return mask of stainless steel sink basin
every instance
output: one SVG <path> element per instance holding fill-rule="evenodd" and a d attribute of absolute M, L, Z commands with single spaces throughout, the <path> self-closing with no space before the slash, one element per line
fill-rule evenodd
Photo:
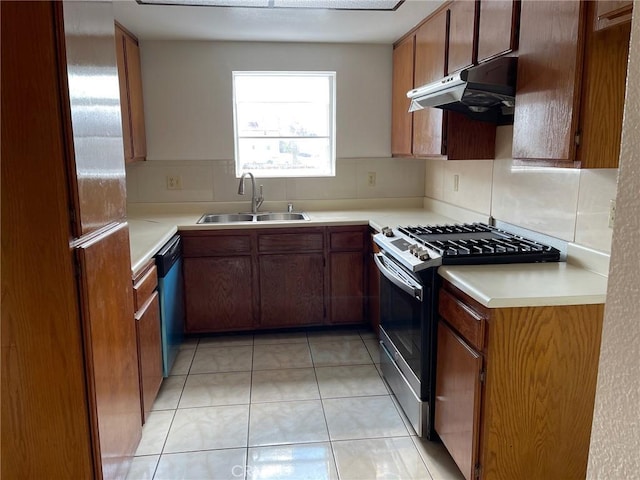
<path fill-rule="evenodd" d="M 197 224 L 216 223 L 226 223 L 266 221 L 298 221 L 309 220 L 308 214 L 301 212 L 284 212 L 282 213 L 259 213 L 255 214 L 249 213 L 227 214 L 205 214 L 198 220 Z"/>
<path fill-rule="evenodd" d="M 222 223 L 245 222 L 249 222 L 254 221 L 254 214 L 206 214 L 198 220 L 197 224 L 210 223 Z"/>
<path fill-rule="evenodd" d="M 271 213 L 259 214 L 255 217 L 257 221 L 291 221 L 310 220 L 306 213 L 298 212 L 294 213 L 288 212 L 286 213 Z"/>

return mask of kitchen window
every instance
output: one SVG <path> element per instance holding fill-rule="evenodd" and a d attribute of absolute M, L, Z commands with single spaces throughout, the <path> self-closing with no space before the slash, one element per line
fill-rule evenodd
<path fill-rule="evenodd" d="M 335 72 L 234 72 L 233 77 L 234 129 L 236 177 L 240 177 L 243 172 L 250 171 L 259 177 L 318 177 L 335 175 Z"/>

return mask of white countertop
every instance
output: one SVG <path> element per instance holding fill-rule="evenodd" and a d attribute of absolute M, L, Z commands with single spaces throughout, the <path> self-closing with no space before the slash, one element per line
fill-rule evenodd
<path fill-rule="evenodd" d="M 458 266 L 441 266 L 438 271 L 441 276 L 484 305 L 490 308 L 527 306 L 587 304 L 604 303 L 606 297 L 607 277 L 570 263 L 555 263 Z M 132 267 L 134 273 L 147 263 L 164 244 L 179 230 L 216 230 L 246 228 L 267 228 L 367 224 L 379 231 L 384 226 L 392 226 L 418 224 L 453 223 L 460 221 L 436 212 L 419 208 L 396 208 L 387 210 L 382 209 L 339 211 L 304 211 L 310 216 L 310 221 L 282 222 L 242 222 L 227 224 L 196 224 L 197 220 L 206 212 L 196 211 L 175 213 L 137 212 L 128 214 Z"/>

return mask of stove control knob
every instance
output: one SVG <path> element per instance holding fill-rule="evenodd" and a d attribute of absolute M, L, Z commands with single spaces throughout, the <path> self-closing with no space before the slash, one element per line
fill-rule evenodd
<path fill-rule="evenodd" d="M 419 248 L 417 244 L 411 244 L 408 249 L 411 254 L 415 254 L 416 252 Z"/>
<path fill-rule="evenodd" d="M 429 254 L 427 250 L 422 250 L 418 258 L 423 261 L 429 260 L 430 258 Z"/>
<path fill-rule="evenodd" d="M 384 236 L 389 237 L 393 237 L 394 235 L 393 231 L 391 228 L 387 227 L 383 227 L 381 231 Z"/>

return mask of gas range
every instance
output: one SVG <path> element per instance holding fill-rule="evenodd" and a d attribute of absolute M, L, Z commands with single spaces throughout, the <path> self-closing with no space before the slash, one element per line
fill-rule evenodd
<path fill-rule="evenodd" d="M 560 251 L 555 248 L 483 223 L 464 224 L 444 225 L 409 226 L 393 228 L 384 227 L 380 233 L 374 235 L 374 240 L 381 249 L 410 271 L 417 272 L 432 267 L 447 265 L 522 263 L 560 261 Z"/>

